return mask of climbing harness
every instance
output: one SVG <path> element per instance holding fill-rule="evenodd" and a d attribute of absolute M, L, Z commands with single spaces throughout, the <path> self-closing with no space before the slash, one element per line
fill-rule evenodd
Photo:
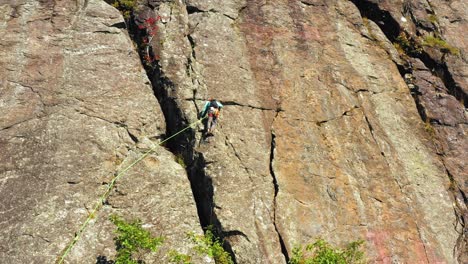
<path fill-rule="evenodd" d="M 71 243 L 67 246 L 64 252 L 56 262 L 58 264 L 62 264 L 66 257 L 77 242 L 78 242 L 91 220 L 97 216 L 98 211 L 105 202 L 109 196 L 111 191 L 115 184 L 118 179 L 129 170 L 133 167 L 140 162 L 150 154 L 159 146 L 171 139 L 175 137 L 196 124 L 201 122 L 207 117 L 205 116 L 192 123 L 183 129 L 179 131 L 171 136 L 160 142 L 155 146 L 151 148 L 143 154 L 137 159 L 132 163 L 117 174 L 111 181 L 108 185 L 106 190 L 96 203 L 93 209 L 89 214 L 87 218 L 80 228 L 78 232 L 75 233 L 75 236 Z"/>

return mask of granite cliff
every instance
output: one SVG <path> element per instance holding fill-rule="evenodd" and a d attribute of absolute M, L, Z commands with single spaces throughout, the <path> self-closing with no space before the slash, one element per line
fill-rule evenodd
<path fill-rule="evenodd" d="M 203 228 L 212 225 L 236 263 L 287 263 L 295 245 L 310 243 L 320 236 L 338 246 L 357 239 L 365 239 L 364 249 L 370 263 L 464 263 L 468 262 L 466 222 L 467 218 L 466 121 L 467 84 L 466 37 L 468 11 L 463 1 L 419 0 L 415 1 L 333 0 L 223 0 L 138 0 L 127 19 L 105 1 L 93 0 L 0 1 L 0 150 L 0 258 L 8 263 L 52 263 L 59 258 L 114 176 L 152 147 L 155 151 L 121 178 L 66 259 L 65 263 L 94 263 L 103 257 L 112 259 L 115 254 L 113 226 L 107 216 L 114 214 L 141 219 L 145 228 L 167 239 L 161 249 L 144 257 L 147 263 L 166 263 L 169 248 L 187 252 L 192 246 L 185 237 L 187 232 L 203 233 Z M 209 144 L 203 142 L 201 124 L 158 147 L 158 142 L 197 121 L 204 102 L 212 96 L 224 104 L 218 129 Z M 148 45 L 148 20 L 156 26 Z M 211 262 L 209 258 L 199 258 L 196 263 Z"/>

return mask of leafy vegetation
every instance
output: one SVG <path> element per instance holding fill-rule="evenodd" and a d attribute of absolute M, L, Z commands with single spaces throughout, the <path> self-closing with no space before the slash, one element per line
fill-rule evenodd
<path fill-rule="evenodd" d="M 187 167 L 184 161 L 183 154 L 181 153 L 179 153 L 175 155 L 175 161 L 184 168 L 186 168 Z"/>
<path fill-rule="evenodd" d="M 459 49 L 456 48 L 450 45 L 444 40 L 438 37 L 436 37 L 432 35 L 425 36 L 422 45 L 431 47 L 436 48 L 445 53 L 447 53 L 458 56 L 460 53 Z"/>
<path fill-rule="evenodd" d="M 292 252 L 292 256 L 290 259 L 289 264 L 358 264 L 362 264 L 366 263 L 366 260 L 364 254 L 360 249 L 360 248 L 365 241 L 361 240 L 355 241 L 350 243 L 343 249 L 334 248 L 328 243 L 322 239 L 318 239 L 315 243 L 309 244 L 305 246 L 295 247 Z"/>
<path fill-rule="evenodd" d="M 110 4 L 121 12 L 125 19 L 131 18 L 130 17 L 131 15 L 136 6 L 137 2 L 137 0 L 106 0 L 106 2 Z"/>
<path fill-rule="evenodd" d="M 432 141 L 433 139 L 433 142 L 436 138 L 436 132 L 434 128 L 431 124 L 429 120 L 430 119 L 426 120 L 425 125 L 424 123 L 424 127 L 426 131 L 429 135 Z"/>
<path fill-rule="evenodd" d="M 436 15 L 432 14 L 428 16 L 428 20 L 433 24 L 434 24 L 438 23 L 438 19 Z"/>
<path fill-rule="evenodd" d="M 395 47 L 400 54 L 415 55 L 419 55 L 422 51 L 422 49 L 420 45 L 410 37 L 403 31 L 402 31 L 396 39 L 397 40 L 393 43 Z"/>
<path fill-rule="evenodd" d="M 159 16 L 155 17 L 150 17 L 146 18 L 143 22 L 137 24 L 138 28 L 142 34 L 141 39 L 134 42 L 135 47 L 140 48 L 140 53 L 144 62 L 146 66 L 153 68 L 154 66 L 154 62 L 160 60 L 159 55 L 155 53 L 151 44 L 153 39 L 153 38 L 157 36 L 158 29 L 157 22 L 162 18 Z M 130 18 L 137 7 L 137 0 L 104 0 L 119 10 L 122 14 L 128 26 Z M 158 41 L 163 43 L 163 40 Z"/>
<path fill-rule="evenodd" d="M 114 238 L 117 252 L 116 260 L 109 263 L 122 264 L 139 264 L 143 263 L 140 258 L 145 254 L 151 252 L 156 252 L 163 243 L 164 237 L 155 237 L 151 235 L 149 231 L 143 229 L 140 220 L 135 220 L 128 222 L 116 215 L 112 215 L 109 220 L 117 226 L 116 232 L 118 236 Z M 208 256 L 214 259 L 217 264 L 232 264 L 234 263 L 230 255 L 222 246 L 222 242 L 213 233 L 211 225 L 204 235 L 197 235 L 192 232 L 187 234 L 188 238 L 196 245 L 192 249 L 200 255 Z M 170 263 L 179 264 L 191 264 L 192 258 L 190 255 L 184 254 L 173 249 L 168 252 L 167 256 Z"/>
<path fill-rule="evenodd" d="M 153 40 L 157 35 L 158 29 L 157 22 L 161 20 L 160 15 L 155 18 L 151 17 L 144 20 L 143 24 L 138 25 L 138 28 L 144 32 L 146 36 L 142 40 L 142 44 L 141 48 L 143 53 L 143 60 L 147 66 L 152 67 L 154 62 L 160 59 L 159 55 L 155 54 L 155 49 L 154 51 L 151 44 Z"/>
<path fill-rule="evenodd" d="M 205 235 L 196 235 L 193 233 L 188 234 L 189 237 L 196 245 L 194 249 L 200 254 L 205 254 L 213 258 L 217 264 L 232 264 L 234 263 L 230 255 L 222 246 L 222 242 L 214 235 L 212 231 L 212 227 L 210 227 L 206 230 Z"/>
<path fill-rule="evenodd" d="M 168 254 L 169 259 L 170 263 L 179 264 L 191 264 L 191 258 L 189 255 L 183 254 L 175 250 L 170 250 Z"/>
<path fill-rule="evenodd" d="M 128 222 L 117 216 L 114 215 L 109 218 L 117 227 L 116 233 L 119 235 L 114 238 L 116 244 L 117 252 L 115 264 L 139 264 L 144 262 L 134 255 L 142 255 L 151 251 L 155 252 L 162 244 L 164 239 L 161 237 L 155 237 L 151 235 L 149 231 L 142 229 L 140 220 L 135 220 Z M 364 253 L 360 249 L 364 242 L 363 239 L 349 243 L 344 249 L 335 248 L 322 239 L 319 239 L 311 244 L 295 247 L 292 251 L 292 256 L 287 264 L 362 264 L 367 263 Z M 208 256 L 214 259 L 216 264 L 232 264 L 234 263 L 230 255 L 222 246 L 222 241 L 215 236 L 210 225 L 204 235 L 197 235 L 192 232 L 188 233 L 188 237 L 195 245 L 192 249 L 198 254 L 204 256 Z M 192 264 L 192 258 L 190 255 L 184 254 L 172 249 L 168 253 L 169 262 L 175 264 Z"/>
<path fill-rule="evenodd" d="M 115 263 L 118 264 L 137 264 L 142 262 L 134 256 L 145 251 L 150 251 L 155 252 L 162 243 L 164 239 L 161 237 L 155 237 L 150 234 L 150 232 L 142 228 L 140 220 L 135 220 L 128 222 L 117 216 L 115 215 L 110 217 L 110 221 L 117 226 L 116 232 L 118 236 L 114 238 L 116 246 L 117 252 Z"/>

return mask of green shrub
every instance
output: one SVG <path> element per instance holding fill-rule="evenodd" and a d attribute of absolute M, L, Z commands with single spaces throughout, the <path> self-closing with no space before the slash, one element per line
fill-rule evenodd
<path fill-rule="evenodd" d="M 456 48 L 450 45 L 444 40 L 438 37 L 433 36 L 431 35 L 427 35 L 429 36 L 425 36 L 422 45 L 431 47 L 436 48 L 445 53 L 449 53 L 453 55 L 457 55 L 457 57 L 460 53 L 459 49 Z"/>
<path fill-rule="evenodd" d="M 191 264 L 191 258 L 189 255 L 183 254 L 175 250 L 170 250 L 168 253 L 168 255 L 170 263 L 181 264 Z"/>
<path fill-rule="evenodd" d="M 401 32 L 394 42 L 394 46 L 400 54 L 414 55 L 418 55 L 422 52 L 422 48 L 410 37 L 404 32 Z"/>
<path fill-rule="evenodd" d="M 134 255 L 148 249 L 153 252 L 157 251 L 158 247 L 162 244 L 164 239 L 161 237 L 153 237 L 148 230 L 144 230 L 141 226 L 141 220 L 134 220 L 130 222 L 127 222 L 121 218 L 115 215 L 112 215 L 109 220 L 117 226 L 116 232 L 118 236 L 114 238 L 116 246 L 117 252 L 115 263 L 118 264 L 136 264 L 141 262 L 139 259 L 135 260 Z"/>
<path fill-rule="evenodd" d="M 434 141 L 436 140 L 437 136 L 436 131 L 432 125 L 431 124 L 429 120 L 430 119 L 426 120 L 425 125 L 424 123 L 424 127 L 426 131 L 429 135 L 431 140 Z"/>
<path fill-rule="evenodd" d="M 428 16 L 428 20 L 433 24 L 434 24 L 438 23 L 438 19 L 436 15 L 432 14 Z"/>
<path fill-rule="evenodd" d="M 106 0 L 106 2 L 110 4 L 121 12 L 125 19 L 126 19 L 130 18 L 131 14 L 136 6 L 137 0 Z"/>
<path fill-rule="evenodd" d="M 179 153 L 175 155 L 175 161 L 184 168 L 186 168 L 187 167 L 184 161 L 183 154 L 181 153 Z"/>
<path fill-rule="evenodd" d="M 206 230 L 205 235 L 196 235 L 193 233 L 188 234 L 189 238 L 196 244 L 195 249 L 199 254 L 205 254 L 213 258 L 217 264 L 232 264 L 234 263 L 229 253 L 225 251 L 223 247 L 222 248 L 222 243 L 219 239 L 215 237 L 212 231 L 212 227 L 210 227 Z"/>
<path fill-rule="evenodd" d="M 334 248 L 328 243 L 322 239 L 318 239 L 317 241 L 311 244 L 306 245 L 305 247 L 301 246 L 293 248 L 291 257 L 288 264 L 357 264 L 361 264 L 366 263 L 365 259 L 364 254 L 360 249 L 361 245 L 365 242 L 362 240 L 354 241 L 347 245 L 344 249 L 340 249 Z"/>

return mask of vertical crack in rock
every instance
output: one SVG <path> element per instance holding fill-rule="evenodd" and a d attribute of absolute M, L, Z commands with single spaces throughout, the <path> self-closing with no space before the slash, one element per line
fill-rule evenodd
<path fill-rule="evenodd" d="M 195 42 L 193 38 L 189 33 L 187 36 L 187 38 L 190 44 L 191 50 L 190 58 L 189 56 L 187 59 L 187 75 L 192 79 L 192 83 L 195 84 L 195 81 L 198 81 L 197 78 L 194 78 L 193 74 L 197 75 L 194 69 L 193 64 L 196 59 L 195 46 L 196 46 Z"/>
<path fill-rule="evenodd" d="M 187 59 L 186 71 L 186 75 L 191 79 L 192 85 L 195 85 L 195 87 L 199 87 L 201 84 L 198 78 L 197 79 L 198 74 L 195 69 L 195 65 L 194 64 L 197 58 L 196 55 L 196 50 L 195 52 L 196 45 L 195 41 L 191 35 L 190 34 L 190 33 L 186 35 L 187 39 L 190 44 L 191 51 L 190 55 Z M 200 112 L 196 102 L 197 98 L 197 88 L 192 89 L 192 96 L 191 101 L 192 101 L 197 112 Z M 188 15 L 195 13 L 194 9 L 203 12 L 195 7 L 190 6 L 186 6 L 186 10 Z"/>
<path fill-rule="evenodd" d="M 223 232 L 223 228 L 214 210 L 217 206 L 214 200 L 214 189 L 212 180 L 210 176 L 206 174 L 205 169 L 208 163 L 202 153 L 195 151 L 196 135 L 196 129 L 191 128 L 185 131 L 176 137 L 167 142 L 166 146 L 176 157 L 182 157 L 185 164 L 180 164 L 185 166 L 196 206 L 200 224 L 204 231 L 211 227 L 214 235 L 223 242 L 223 247 L 231 256 L 235 264 L 236 259 L 231 246 L 224 238 L 233 232 Z M 165 75 L 158 62 L 153 62 L 151 66 L 147 65 L 144 60 L 144 54 L 139 50 L 140 57 L 152 86 L 154 94 L 158 101 L 165 118 L 166 126 L 166 137 L 170 136 L 187 127 L 190 122 L 179 106 L 177 98 L 170 95 L 177 89 L 175 84 L 168 78 Z M 132 39 L 137 43 L 141 44 L 144 35 L 140 30 L 133 19 L 129 19 L 127 29 Z M 193 75 L 195 72 L 192 65 L 196 57 L 194 39 L 189 35 L 187 36 L 192 48 L 192 53 L 187 62 L 187 75 L 191 77 L 193 82 L 198 81 Z M 196 110 L 196 89 L 193 92 L 193 100 Z"/>
<path fill-rule="evenodd" d="M 223 248 L 228 252 L 235 263 L 236 263 L 236 258 L 231 246 L 224 238 L 237 233 L 236 231 L 223 231 L 222 226 L 215 213 L 213 208 L 217 207 L 214 201 L 214 190 L 212 180 L 205 172 L 206 163 L 203 154 L 194 150 L 195 142 L 196 138 L 194 132 L 186 150 L 190 152 L 183 155 L 185 163 L 192 164 L 187 167 L 187 172 L 191 186 L 192 191 L 196 204 L 201 226 L 205 230 L 211 226 L 214 228 L 214 235 L 223 241 Z M 190 55 L 187 59 L 186 74 L 191 80 L 193 85 L 199 86 L 200 82 L 197 77 L 197 73 L 194 66 L 197 58 L 195 49 L 196 45 L 195 41 L 191 35 L 187 34 L 187 39 L 190 44 L 191 51 Z M 196 103 L 197 99 L 197 89 L 193 89 L 191 101 L 192 101 L 197 112 L 201 112 Z M 187 14 L 191 14 L 201 12 L 205 12 L 194 6 L 186 6 Z"/>
<path fill-rule="evenodd" d="M 416 229 L 418 233 L 418 235 L 421 241 L 424 241 L 424 238 L 422 234 L 418 223 L 416 222 L 418 221 L 415 221 Z M 431 262 L 428 255 L 427 250 L 426 243 L 421 243 L 424 249 L 424 252 L 427 263 L 430 263 Z"/>
<path fill-rule="evenodd" d="M 242 160 L 239 154 L 231 141 L 230 141 L 228 136 L 225 136 L 225 144 L 231 148 L 234 154 L 241 164 L 246 173 L 249 177 L 250 182 L 253 184 L 253 181 L 252 176 L 249 170 L 245 165 Z"/>
<path fill-rule="evenodd" d="M 439 60 L 435 59 L 427 52 L 423 50 L 420 53 L 414 52 L 407 54 L 408 58 L 401 57 L 406 63 L 406 65 L 397 65 L 399 71 L 401 75 L 410 88 L 412 96 L 415 102 L 418 111 L 422 120 L 440 123 L 438 120 L 429 120 L 427 110 L 421 100 L 421 96 L 416 85 L 416 88 L 407 77 L 407 73 L 413 75 L 413 66 L 410 59 L 419 59 L 431 73 L 435 77 L 441 80 L 447 90 L 448 94 L 454 97 L 466 108 L 468 107 L 468 96 L 456 82 L 451 74 L 445 61 L 445 55 Z M 359 10 L 362 17 L 366 17 L 374 22 L 378 25 L 389 41 L 395 43 L 400 33 L 404 31 L 397 21 L 392 16 L 389 11 L 381 9 L 378 4 L 369 0 L 350 0 Z M 461 231 L 457 230 L 460 234 L 455 247 L 454 251 L 458 250 L 458 256 L 465 254 L 466 248 L 464 245 L 468 231 L 466 224 L 466 218 L 468 214 L 466 207 L 467 201 L 466 195 L 460 187 L 448 168 L 445 157 L 441 155 L 441 161 L 446 170 L 447 176 L 450 180 L 451 185 L 449 190 L 455 203 L 454 208 L 457 220 L 461 227 Z M 403 8 L 405 13 L 410 14 L 417 27 L 421 26 L 413 16 L 411 4 L 406 4 Z M 429 4 L 432 10 L 426 10 L 434 15 L 433 7 Z M 445 140 L 437 136 L 439 140 Z M 420 233 L 421 241 L 423 238 Z"/>
<path fill-rule="evenodd" d="M 289 257 L 285 243 L 282 237 L 281 233 L 278 229 L 276 222 L 276 205 L 277 207 L 276 199 L 279 191 L 279 187 L 275 173 L 273 167 L 274 155 L 276 144 L 275 140 L 276 134 L 275 136 L 273 129 L 271 132 L 271 140 L 270 159 L 270 163 L 269 167 L 274 187 L 273 214 L 273 222 L 276 233 L 277 233 L 281 248 L 281 251 L 284 257 L 285 257 L 286 263 L 289 263 Z"/>
<path fill-rule="evenodd" d="M 366 116 L 364 112 L 363 112 L 365 120 L 367 124 L 371 135 L 376 145 L 379 146 L 380 152 L 383 157 L 385 157 L 385 154 L 382 149 L 381 149 L 375 136 L 373 127 L 370 121 L 367 116 Z"/>
<path fill-rule="evenodd" d="M 464 254 L 463 249 L 467 249 L 462 245 L 466 245 L 465 239 L 468 234 L 468 229 L 466 223 L 466 205 L 468 204 L 468 200 L 464 192 L 460 188 L 455 180 L 453 176 L 447 168 L 444 160 L 442 159 L 446 172 L 450 179 L 450 185 L 449 190 L 452 192 L 455 204 L 454 209 L 457 216 L 456 223 L 454 223 L 454 229 L 458 232 L 459 236 L 457 240 L 459 247 L 454 253 L 454 254 L 458 253 L 460 255 Z M 465 215 L 465 217 L 462 216 Z"/>

